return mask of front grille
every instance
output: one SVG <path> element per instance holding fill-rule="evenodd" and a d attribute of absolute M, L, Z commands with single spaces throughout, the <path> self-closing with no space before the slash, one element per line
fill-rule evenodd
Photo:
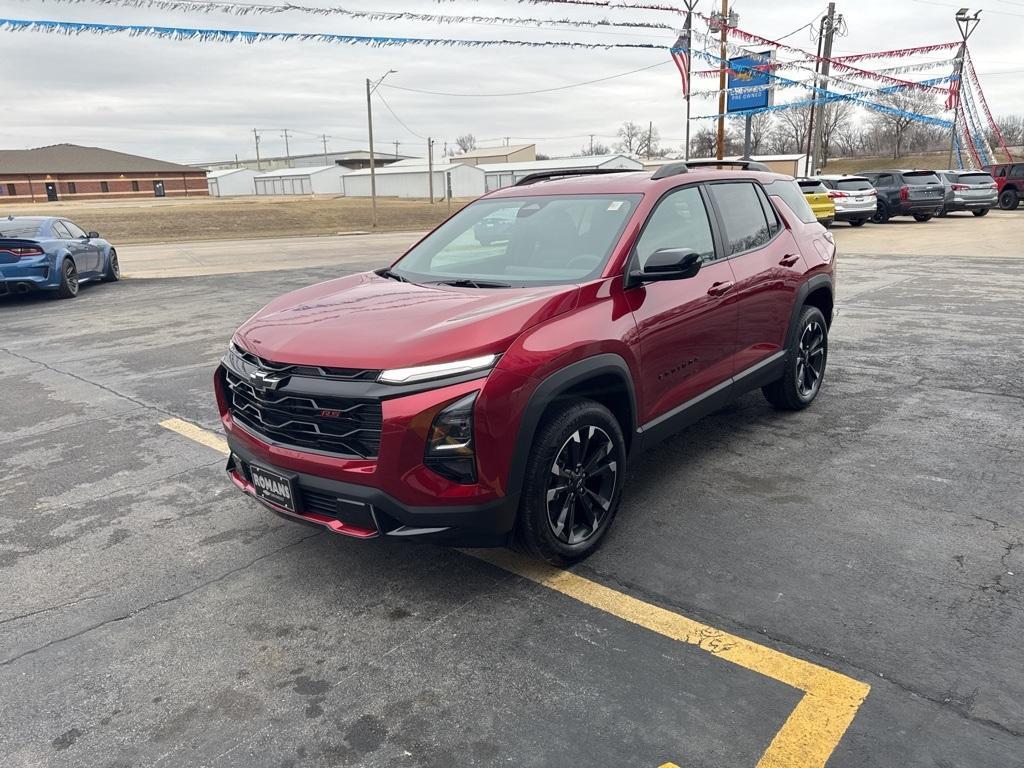
<path fill-rule="evenodd" d="M 353 458 L 375 458 L 379 451 L 382 422 L 382 409 L 379 401 L 317 395 L 291 394 L 279 391 L 260 391 L 232 371 L 225 368 L 222 375 L 231 415 L 237 422 L 277 443 L 298 448 L 307 448 Z"/>
<path fill-rule="evenodd" d="M 373 369 L 357 369 L 285 364 L 267 360 L 242 349 L 233 343 L 232 350 L 234 354 L 249 364 L 265 370 L 286 373 L 293 375 L 344 381 L 376 381 L 382 371 Z"/>

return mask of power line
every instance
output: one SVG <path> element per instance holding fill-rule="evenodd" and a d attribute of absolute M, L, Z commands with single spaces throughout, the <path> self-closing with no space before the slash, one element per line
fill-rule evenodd
<path fill-rule="evenodd" d="M 525 91 L 494 93 L 462 93 L 433 91 L 388 84 L 381 87 L 423 94 L 450 97 L 488 98 L 533 95 L 560 91 L 588 85 L 623 77 L 656 68 L 672 62 L 668 60 L 636 69 L 599 78 L 550 88 Z"/>
<path fill-rule="evenodd" d="M 407 131 L 414 136 L 426 142 L 428 139 L 412 130 L 395 112 L 384 98 L 377 88 L 376 94 L 395 120 Z"/>

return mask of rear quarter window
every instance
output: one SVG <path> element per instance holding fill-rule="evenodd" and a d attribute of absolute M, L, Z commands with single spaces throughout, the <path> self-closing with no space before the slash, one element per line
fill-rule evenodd
<path fill-rule="evenodd" d="M 816 223 L 817 219 L 806 200 L 802 191 L 795 181 L 776 179 L 766 187 L 768 193 L 781 199 L 804 224 Z"/>

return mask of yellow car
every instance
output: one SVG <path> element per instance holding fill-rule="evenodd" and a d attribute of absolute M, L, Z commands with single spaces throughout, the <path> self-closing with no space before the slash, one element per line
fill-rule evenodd
<path fill-rule="evenodd" d="M 818 221 L 826 228 L 830 228 L 835 220 L 835 206 L 828 190 L 821 181 L 814 179 L 801 178 L 797 179 L 799 186 Z"/>

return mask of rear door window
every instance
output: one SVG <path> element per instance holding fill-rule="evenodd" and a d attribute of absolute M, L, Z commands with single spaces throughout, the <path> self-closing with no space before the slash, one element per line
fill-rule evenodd
<path fill-rule="evenodd" d="M 63 222 L 53 222 L 52 228 L 57 238 L 69 240 L 73 238 Z"/>
<path fill-rule="evenodd" d="M 689 248 L 699 254 L 704 262 L 712 261 L 716 257 L 709 217 L 698 187 L 687 187 L 672 192 L 660 201 L 648 220 L 635 248 L 641 269 L 654 252 L 669 248 Z"/>
<path fill-rule="evenodd" d="M 62 223 L 70 234 L 72 239 L 77 239 L 86 237 L 86 233 L 80 228 L 72 222 L 63 219 L 61 223 Z"/>
<path fill-rule="evenodd" d="M 725 227 L 726 249 L 730 256 L 763 246 L 770 240 L 771 236 L 765 214 L 757 196 L 755 185 L 749 182 L 729 182 L 709 185 L 709 189 L 722 218 Z"/>

